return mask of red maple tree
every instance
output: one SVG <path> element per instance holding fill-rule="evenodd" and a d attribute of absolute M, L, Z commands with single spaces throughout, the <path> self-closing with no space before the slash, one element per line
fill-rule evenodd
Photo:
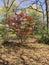
<path fill-rule="evenodd" d="M 9 19 L 7 19 L 6 18 L 5 23 L 9 25 L 9 28 L 14 30 L 15 31 L 17 35 L 21 40 L 22 42 L 22 38 L 23 39 L 26 38 L 29 34 L 30 36 L 30 33 L 34 31 L 35 21 L 31 16 L 29 16 L 25 15 L 22 11 L 20 14 L 17 14 L 13 17 Z M 23 37 L 24 37 L 24 38 L 23 38 Z"/>

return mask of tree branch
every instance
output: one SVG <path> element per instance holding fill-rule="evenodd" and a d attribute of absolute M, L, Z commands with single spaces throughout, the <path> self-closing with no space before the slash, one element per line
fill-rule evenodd
<path fill-rule="evenodd" d="M 7 11 L 9 11 L 15 1 L 16 0 L 13 0 L 13 1 Z"/>
<path fill-rule="evenodd" d="M 5 0 L 1 0 L 3 3 L 6 8 L 6 5 Z"/>
<path fill-rule="evenodd" d="M 7 2 L 7 6 L 9 4 L 9 0 Z"/>
<path fill-rule="evenodd" d="M 36 9 L 31 6 L 29 7 L 27 8 L 29 8 L 37 11 L 41 13 L 43 13 L 43 12 Z"/>

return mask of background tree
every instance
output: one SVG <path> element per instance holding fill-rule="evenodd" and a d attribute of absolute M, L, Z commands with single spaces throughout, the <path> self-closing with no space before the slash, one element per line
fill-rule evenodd
<path fill-rule="evenodd" d="M 47 25 L 47 33 L 48 31 L 49 22 L 48 19 L 48 0 L 45 0 L 46 9 L 46 13 Z"/>

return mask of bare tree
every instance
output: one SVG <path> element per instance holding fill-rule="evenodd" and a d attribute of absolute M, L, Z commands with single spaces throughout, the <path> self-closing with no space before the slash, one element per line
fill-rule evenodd
<path fill-rule="evenodd" d="M 16 10 L 13 11 L 16 12 L 16 11 L 21 4 L 25 1 L 30 1 L 28 0 L 21 0 L 19 4 L 17 6 L 15 2 L 17 1 L 15 0 L 0 0 L 3 2 L 4 6 L 6 9 L 6 16 L 7 18 L 7 13 L 11 8 L 13 5 L 14 3 L 16 6 L 15 10 L 16 8 Z"/>
<path fill-rule="evenodd" d="M 48 22 L 49 24 L 48 19 L 48 5 L 47 0 L 45 0 L 46 9 L 46 13 L 47 25 L 47 33 L 48 31 Z"/>

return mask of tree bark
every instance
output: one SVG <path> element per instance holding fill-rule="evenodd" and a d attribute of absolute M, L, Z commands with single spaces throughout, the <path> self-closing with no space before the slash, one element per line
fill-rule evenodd
<path fill-rule="evenodd" d="M 47 23 L 47 33 L 48 31 L 48 22 L 49 24 L 48 19 L 48 5 L 47 0 L 45 0 L 46 9 L 46 13 Z"/>

